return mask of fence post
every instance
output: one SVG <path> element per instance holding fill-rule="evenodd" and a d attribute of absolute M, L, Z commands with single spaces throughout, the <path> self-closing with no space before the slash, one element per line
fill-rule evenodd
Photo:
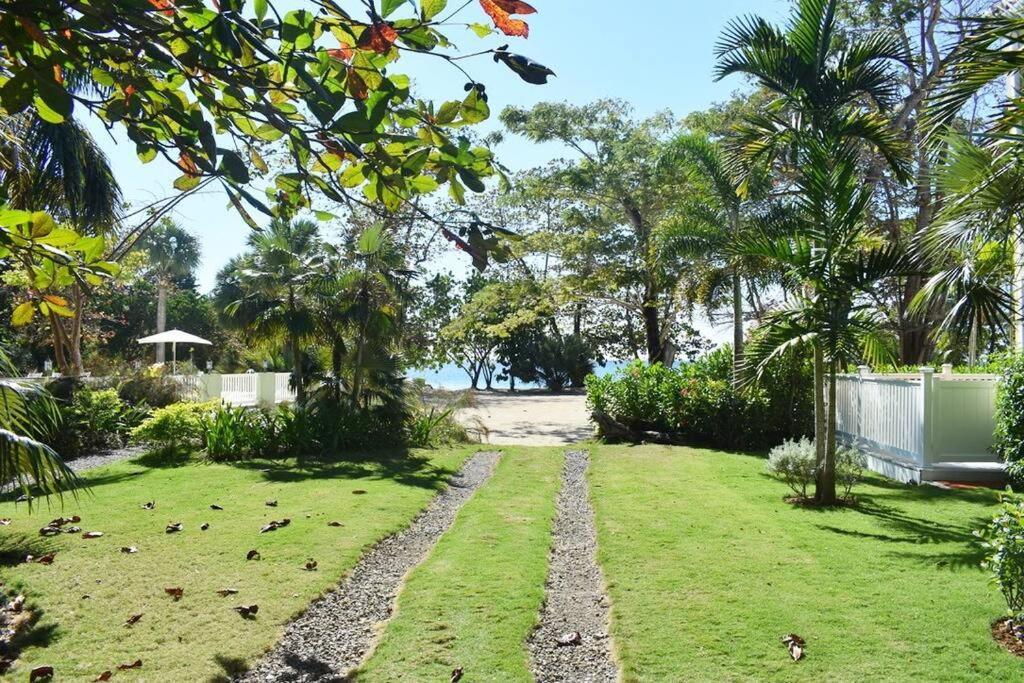
<path fill-rule="evenodd" d="M 273 408 L 276 402 L 276 373 L 268 372 L 257 373 L 257 398 L 256 402 L 258 406 Z"/>
<path fill-rule="evenodd" d="M 860 365 L 858 369 L 856 390 L 857 392 L 856 409 L 857 413 L 856 432 L 856 437 L 858 444 L 863 438 L 863 418 L 862 414 L 863 400 L 863 381 L 865 377 L 869 375 L 871 370 L 870 366 L 864 365 Z"/>
<path fill-rule="evenodd" d="M 921 451 L 922 465 L 926 466 L 932 462 L 934 453 L 933 431 L 933 424 L 934 402 L 936 398 L 934 391 L 934 369 L 930 367 L 921 367 L 921 403 L 919 411 L 919 420 L 921 428 Z"/>
<path fill-rule="evenodd" d="M 949 363 L 946 363 L 941 366 L 942 372 L 941 371 L 942 376 L 947 377 L 951 376 L 953 373 L 953 364 Z"/>
<path fill-rule="evenodd" d="M 217 373 L 210 373 L 199 376 L 202 383 L 202 396 L 204 400 L 208 400 L 220 398 L 222 394 L 223 379 L 221 374 Z"/>

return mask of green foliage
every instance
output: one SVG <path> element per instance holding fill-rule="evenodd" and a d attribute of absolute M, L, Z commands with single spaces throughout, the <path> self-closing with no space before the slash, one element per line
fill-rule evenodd
<path fill-rule="evenodd" d="M 994 450 L 998 457 L 1007 463 L 1007 472 L 1011 479 L 1018 483 L 1024 483 L 1024 355 L 1018 355 L 1006 365 L 997 387 L 995 417 L 994 442 Z"/>
<path fill-rule="evenodd" d="M 974 533 L 983 539 L 983 545 L 988 551 L 982 565 L 991 572 L 993 583 L 997 585 L 1005 598 L 1007 607 L 1012 617 L 1017 620 L 1024 618 L 1024 499 L 1008 494 L 1001 497 L 1001 509 L 983 530 Z"/>
<path fill-rule="evenodd" d="M 812 441 L 805 437 L 798 440 L 788 440 L 770 450 L 766 464 L 766 468 L 768 472 L 784 481 L 799 499 L 807 499 L 807 488 L 813 484 L 817 465 L 815 447 Z"/>
<path fill-rule="evenodd" d="M 409 447 L 420 448 L 436 448 L 443 445 L 451 445 L 469 442 L 469 436 L 465 429 L 454 418 L 455 408 L 451 407 L 442 409 L 433 406 L 418 408 L 411 412 L 406 422 L 407 439 Z"/>
<path fill-rule="evenodd" d="M 118 394 L 123 401 L 129 405 L 146 405 L 156 408 L 162 408 L 177 402 L 181 397 L 181 386 L 170 377 L 158 372 L 143 371 L 135 374 L 122 381 L 118 387 Z"/>
<path fill-rule="evenodd" d="M 179 402 L 154 410 L 152 414 L 130 433 L 133 441 L 152 445 L 158 452 L 173 453 L 186 453 L 202 447 L 204 443 L 204 420 L 206 416 L 219 410 L 221 405 L 219 400 L 204 402 Z"/>
<path fill-rule="evenodd" d="M 763 449 L 789 438 L 804 436 L 810 432 L 812 419 L 811 384 L 809 373 L 803 365 L 783 359 L 772 367 L 772 380 L 742 391 L 735 389 L 729 379 L 731 371 L 731 351 L 725 347 L 700 360 L 671 370 L 659 364 L 649 366 L 637 360 L 615 374 L 603 377 L 589 376 L 586 381 L 588 403 L 591 409 L 605 414 L 632 429 L 666 432 L 682 443 L 737 449 Z"/>
<path fill-rule="evenodd" d="M 216 462 L 239 460 L 259 454 L 259 450 L 264 445 L 267 422 L 261 419 L 261 414 L 242 407 L 220 405 L 216 410 L 202 414 L 200 418 L 200 427 L 205 445 L 204 451 L 207 458 Z"/>
<path fill-rule="evenodd" d="M 90 453 L 101 449 L 122 447 L 131 431 L 145 419 L 150 409 L 145 403 L 129 404 L 122 400 L 115 389 L 92 390 L 86 387 L 81 387 L 74 391 L 69 401 L 61 407 L 62 423 L 49 442 L 66 459 Z"/>

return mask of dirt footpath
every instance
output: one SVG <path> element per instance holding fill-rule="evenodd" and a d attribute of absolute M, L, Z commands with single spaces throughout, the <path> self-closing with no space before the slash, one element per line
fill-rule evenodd
<path fill-rule="evenodd" d="M 585 395 L 578 393 L 552 394 L 537 392 L 479 392 L 474 395 L 476 406 L 459 411 L 458 418 L 473 429 L 477 421 L 484 426 L 482 437 L 483 442 L 499 445 L 554 445 L 571 444 L 590 438 L 593 434 L 593 427 L 589 421 Z"/>

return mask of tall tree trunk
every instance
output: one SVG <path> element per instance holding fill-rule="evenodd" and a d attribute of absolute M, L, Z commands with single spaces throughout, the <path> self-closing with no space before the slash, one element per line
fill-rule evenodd
<path fill-rule="evenodd" d="M 157 301 L 156 324 L 156 331 L 158 334 L 166 331 L 166 314 L 167 284 L 161 280 L 157 282 Z M 156 363 L 165 363 L 165 344 L 161 343 L 156 345 Z"/>
<path fill-rule="evenodd" d="M 292 366 L 296 395 L 296 403 L 302 406 L 305 402 L 305 391 L 300 344 L 298 335 L 291 334 L 289 340 L 289 345 L 292 358 Z"/>
<path fill-rule="evenodd" d="M 833 361 L 829 363 L 827 385 L 828 394 L 827 401 L 827 418 L 824 466 L 819 469 L 816 483 L 815 498 L 818 503 L 824 505 L 833 505 L 837 502 L 835 468 L 837 443 L 836 438 L 837 419 L 836 402 L 836 363 Z"/>
<path fill-rule="evenodd" d="M 68 341 L 70 356 L 69 362 L 72 375 L 81 376 L 84 372 L 81 349 L 82 335 L 82 320 L 86 299 L 83 291 L 80 285 L 76 283 L 73 287 L 72 293 L 74 300 L 74 314 L 71 320 L 71 333 Z"/>
<path fill-rule="evenodd" d="M 733 267 L 732 282 L 733 326 L 733 386 L 739 386 L 743 351 L 744 351 L 743 306 L 742 283 L 738 265 Z"/>
<path fill-rule="evenodd" d="M 816 341 L 813 351 L 814 379 L 814 414 L 815 418 L 814 431 L 814 438 L 816 458 L 816 487 L 822 487 L 822 474 L 824 470 L 826 457 L 827 427 L 827 419 L 824 398 L 824 380 L 825 370 L 822 350 Z"/>
<path fill-rule="evenodd" d="M 652 364 L 663 360 L 664 350 L 661 340 L 661 334 L 660 317 L 654 297 L 650 296 L 645 296 L 645 300 L 643 304 L 643 313 L 648 362 Z"/>

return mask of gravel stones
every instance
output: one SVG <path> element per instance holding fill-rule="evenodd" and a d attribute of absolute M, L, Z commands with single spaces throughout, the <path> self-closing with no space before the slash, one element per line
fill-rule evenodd
<path fill-rule="evenodd" d="M 608 634 L 609 603 L 604 593 L 603 576 L 596 560 L 596 535 L 593 511 L 590 505 L 586 477 L 589 455 L 586 451 L 570 451 L 566 453 L 563 486 L 558 496 L 547 582 L 545 603 L 542 608 L 540 624 L 528 641 L 532 671 L 538 683 L 553 681 L 592 682 L 615 682 L 619 677 Z"/>
<path fill-rule="evenodd" d="M 406 529 L 384 539 L 367 552 L 339 588 L 311 604 L 305 613 L 287 627 L 285 634 L 272 651 L 249 672 L 239 679 L 246 682 L 279 681 L 342 681 L 371 652 L 382 624 L 390 618 L 398 591 L 406 574 L 422 560 L 437 541 L 451 526 L 460 508 L 492 474 L 500 456 L 498 452 L 478 452 L 469 459 L 452 481 Z"/>

